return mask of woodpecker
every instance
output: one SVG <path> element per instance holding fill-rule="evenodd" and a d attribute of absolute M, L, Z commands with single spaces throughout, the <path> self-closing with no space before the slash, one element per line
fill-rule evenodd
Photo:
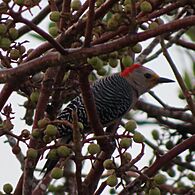
<path fill-rule="evenodd" d="M 97 111 L 97 113 L 104 128 L 105 127 L 120 119 L 128 112 L 132 109 L 138 100 L 141 95 L 147 92 L 152 88 L 158 84 L 163 83 L 169 83 L 175 81 L 165 78 L 161 77 L 151 70 L 139 64 L 133 64 L 132 66 L 128 67 L 121 72 L 120 73 L 116 73 L 110 76 L 105 77 L 98 80 L 92 85 L 92 93 L 93 93 Z M 79 95 L 68 104 L 66 108 L 57 116 L 57 119 L 62 120 L 66 120 L 72 123 L 72 110 L 76 111 L 78 116 L 78 121 L 82 123 L 84 127 L 84 133 L 90 133 L 90 128 L 86 110 L 82 99 L 82 95 Z M 58 130 L 61 138 L 67 143 L 71 141 L 72 137 L 72 129 L 68 126 L 63 125 L 59 125 Z M 56 165 L 57 161 L 48 160 L 45 165 L 43 169 L 47 169 L 46 172 L 47 173 Z"/>

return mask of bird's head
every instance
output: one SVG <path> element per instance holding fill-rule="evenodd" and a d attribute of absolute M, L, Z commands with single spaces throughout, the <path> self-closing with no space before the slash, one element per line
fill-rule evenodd
<path fill-rule="evenodd" d="M 147 92 L 152 88 L 158 84 L 162 83 L 166 83 L 173 82 L 175 81 L 165 78 L 161 77 L 158 75 L 153 71 L 139 64 L 133 64 L 132 66 L 128 67 L 121 72 L 120 75 L 122 77 L 126 79 L 129 83 L 133 87 L 137 90 L 139 95 L 143 94 L 143 93 Z"/>

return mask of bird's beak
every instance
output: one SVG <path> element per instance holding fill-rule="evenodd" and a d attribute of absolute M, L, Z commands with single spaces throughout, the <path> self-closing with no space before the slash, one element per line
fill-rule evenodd
<path fill-rule="evenodd" d="M 173 80 L 161 77 L 160 77 L 157 79 L 157 83 L 165 83 L 176 82 L 174 81 Z"/>

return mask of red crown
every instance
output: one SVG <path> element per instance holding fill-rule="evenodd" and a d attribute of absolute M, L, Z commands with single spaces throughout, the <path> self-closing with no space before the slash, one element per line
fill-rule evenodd
<path fill-rule="evenodd" d="M 139 64 L 135 64 L 131 65 L 131 66 L 124 69 L 120 74 L 120 76 L 125 77 L 126 75 L 127 77 L 129 73 L 131 73 L 136 69 L 141 67 L 141 65 Z"/>

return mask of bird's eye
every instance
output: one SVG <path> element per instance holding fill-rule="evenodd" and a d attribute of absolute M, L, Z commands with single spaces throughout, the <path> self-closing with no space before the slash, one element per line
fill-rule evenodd
<path fill-rule="evenodd" d="M 144 74 L 145 78 L 149 79 L 153 76 L 149 73 L 146 73 Z"/>

